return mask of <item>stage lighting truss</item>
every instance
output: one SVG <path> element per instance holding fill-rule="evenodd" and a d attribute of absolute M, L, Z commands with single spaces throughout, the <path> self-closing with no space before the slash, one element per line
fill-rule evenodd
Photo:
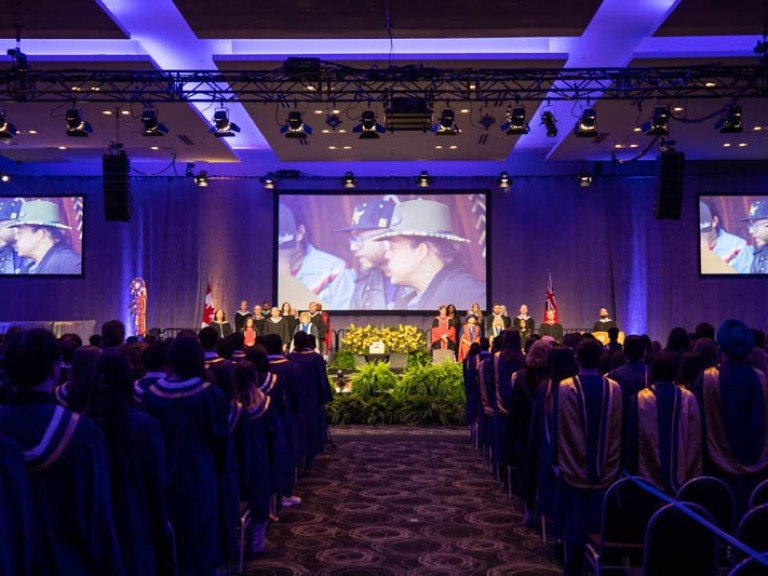
<path fill-rule="evenodd" d="M 213 119 L 213 126 L 208 131 L 218 138 L 230 137 L 234 137 L 236 133 L 241 131 L 240 127 L 235 123 L 230 121 L 227 108 L 220 108 L 215 111 Z"/>
<path fill-rule="evenodd" d="M 724 110 L 722 116 L 715 124 L 715 128 L 718 129 L 720 134 L 743 133 L 742 108 L 740 105 L 727 105 Z"/>
<path fill-rule="evenodd" d="M 577 137 L 584 137 L 595 138 L 598 136 L 597 125 L 597 116 L 595 110 L 592 108 L 587 108 L 582 111 L 582 114 L 575 126 L 574 132 Z"/>
<path fill-rule="evenodd" d="M 436 136 L 455 136 L 459 134 L 460 130 L 455 120 L 455 112 L 449 108 L 443 110 L 438 121 L 432 127 L 431 131 Z"/>
<path fill-rule="evenodd" d="M 506 120 L 499 128 L 508 135 L 523 135 L 529 133 L 529 126 L 526 117 L 526 112 L 524 108 L 520 107 L 507 109 Z"/>
<path fill-rule="evenodd" d="M 65 117 L 67 126 L 66 131 L 66 135 L 70 137 L 88 137 L 93 131 L 93 129 L 89 122 L 83 120 L 79 111 L 73 108 L 67 111 Z"/>
<path fill-rule="evenodd" d="M 641 128 L 646 135 L 653 136 L 668 136 L 668 131 L 670 112 L 669 108 L 665 106 L 655 107 L 653 117 L 647 122 L 643 123 Z"/>
<path fill-rule="evenodd" d="M 376 139 L 380 138 L 380 134 L 385 133 L 385 127 L 377 122 L 375 114 L 372 110 L 367 110 L 362 113 L 360 123 L 353 128 L 353 133 L 357 133 L 360 134 L 359 139 Z"/>
<path fill-rule="evenodd" d="M 148 137 L 164 136 L 169 131 L 166 126 L 158 121 L 157 116 L 157 110 L 150 108 L 146 108 L 142 114 L 142 120 L 144 127 L 142 134 L 143 136 Z"/>
<path fill-rule="evenodd" d="M 421 171 L 419 175 L 418 175 L 416 179 L 416 183 L 418 187 L 425 188 L 430 187 L 433 181 L 433 177 L 429 176 L 427 171 Z"/>
<path fill-rule="evenodd" d="M 351 189 L 356 187 L 356 179 L 352 172 L 347 172 L 341 180 L 342 186 L 347 189 Z"/>
<path fill-rule="evenodd" d="M 312 133 L 312 128 L 303 122 L 301 113 L 297 111 L 293 111 L 289 113 L 286 123 L 280 128 L 280 133 L 284 134 L 286 138 L 290 138 L 299 139 L 301 143 L 305 144 L 307 139 Z"/>
<path fill-rule="evenodd" d="M 545 126 L 546 132 L 547 137 L 556 137 L 558 133 L 556 122 L 553 112 L 549 111 L 544 111 L 541 116 L 541 124 Z"/>
<path fill-rule="evenodd" d="M 16 135 L 17 131 L 14 125 L 8 121 L 5 112 L 0 112 L 0 140 L 6 141 L 10 140 Z"/>

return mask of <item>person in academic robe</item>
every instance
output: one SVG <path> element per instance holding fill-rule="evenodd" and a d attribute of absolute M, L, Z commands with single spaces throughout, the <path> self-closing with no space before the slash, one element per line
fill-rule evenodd
<path fill-rule="evenodd" d="M 640 390 L 635 401 L 628 410 L 637 412 L 632 418 L 637 421 L 638 426 L 623 436 L 623 444 L 631 443 L 636 445 L 632 451 L 637 454 L 637 462 L 628 468 L 629 472 L 650 480 L 670 496 L 674 496 L 678 490 L 685 482 L 701 475 L 702 467 L 700 411 L 695 397 L 690 391 L 676 385 L 673 380 L 677 371 L 678 356 L 671 352 L 664 352 L 652 361 L 650 369 L 650 385 Z"/>
<path fill-rule="evenodd" d="M 482 408 L 479 384 L 479 357 L 481 349 L 479 343 L 474 343 L 470 347 L 467 357 L 463 360 L 463 381 L 464 385 L 466 402 L 465 411 L 465 421 L 468 426 L 478 422 L 482 412 Z"/>
<path fill-rule="evenodd" d="M 476 342 L 479 343 L 480 337 L 480 330 L 476 323 L 476 318 L 473 314 L 467 315 L 467 317 L 464 325 L 459 333 L 458 339 L 459 341 L 457 360 L 462 363 L 469 351 L 471 344 Z"/>
<path fill-rule="evenodd" d="M 454 328 L 457 337 L 462 327 L 462 323 L 456 308 L 454 304 L 448 304 L 446 307 L 446 312 L 449 319 Z"/>
<path fill-rule="evenodd" d="M 104 435 L 94 421 L 56 404 L 52 391 L 57 379 L 56 364 L 60 356 L 55 336 L 44 329 L 31 329 L 15 337 L 9 342 L 5 352 L 6 375 L 15 389 L 8 402 L 0 406 L 0 434 L 14 440 L 24 453 L 26 471 L 30 486 L 35 517 L 34 534 L 29 538 L 35 548 L 31 573 L 49 576 L 84 575 L 125 575 L 122 557 L 114 528 L 109 475 L 109 458 Z M 5 541 L 0 548 L 8 547 Z"/>
<path fill-rule="evenodd" d="M 7 437 L 0 435 L 0 544 L 0 574 L 11 575 L 28 576 L 32 574 L 32 562 L 35 549 L 34 516 L 32 494 L 25 468 L 24 455 L 19 445 Z"/>
<path fill-rule="evenodd" d="M 490 337 L 491 328 L 497 320 L 501 323 L 503 329 L 508 329 L 511 325 L 511 319 L 503 311 L 503 307 L 500 303 L 493 304 L 492 312 L 486 319 L 486 334 Z"/>
<path fill-rule="evenodd" d="M 584 339 L 579 344 L 576 352 L 579 371 L 578 375 L 562 381 L 554 398 L 553 415 L 555 429 L 552 441 L 555 452 L 554 464 L 559 470 L 556 497 L 555 534 L 565 542 L 565 561 L 564 576 L 581 575 L 583 567 L 584 545 L 588 534 L 599 531 L 603 497 L 606 490 L 617 478 L 620 470 L 622 399 L 619 384 L 599 374 L 598 369 L 603 347 L 596 339 Z"/>
<path fill-rule="evenodd" d="M 312 300 L 309 304 L 309 313 L 311 321 L 315 326 L 317 330 L 317 336 L 319 349 L 322 354 L 326 352 L 323 348 L 323 344 L 326 338 L 328 331 L 328 327 L 322 311 L 322 307 L 318 307 L 318 303 Z"/>
<path fill-rule="evenodd" d="M 288 328 L 288 332 L 292 338 L 298 321 L 298 319 L 295 310 L 290 303 L 286 301 L 281 305 L 280 314 L 287 323 Z"/>
<path fill-rule="evenodd" d="M 265 321 L 263 335 L 267 336 L 273 334 L 279 336 L 283 346 L 283 350 L 286 351 L 293 335 L 291 322 L 290 319 L 281 316 L 279 308 L 273 307 L 271 310 L 271 316 Z"/>
<path fill-rule="evenodd" d="M 303 469 L 308 472 L 312 470 L 315 457 L 323 452 L 328 430 L 324 406 L 332 400 L 330 384 L 328 379 L 326 363 L 322 356 L 315 351 L 311 344 L 309 334 L 299 331 L 294 337 L 294 352 L 288 355 L 288 359 L 296 363 L 299 370 L 299 398 L 298 409 L 301 420 L 302 448 L 304 458 Z"/>
<path fill-rule="evenodd" d="M 521 340 L 523 343 L 535 332 L 535 319 L 528 314 L 528 308 L 526 304 L 522 304 L 519 309 L 519 313 L 512 321 L 512 327 L 521 333 Z"/>
<path fill-rule="evenodd" d="M 129 358 L 121 351 L 104 351 L 96 365 L 96 377 L 88 393 L 86 414 L 94 419 L 104 433 L 109 449 L 109 464 L 114 522 L 127 576 L 144 576 L 172 574 L 176 568 L 173 534 L 166 512 L 164 489 L 164 460 L 163 433 L 159 422 L 133 407 L 133 373 Z"/>
<path fill-rule="evenodd" d="M 311 318 L 308 312 L 304 311 L 299 314 L 299 321 L 294 331 L 294 337 L 299 332 L 303 332 L 307 334 L 315 337 L 316 343 L 315 345 L 318 346 L 317 342 L 318 338 L 318 334 L 316 324 L 312 323 Z"/>
<path fill-rule="evenodd" d="M 607 332 L 611 328 L 617 328 L 617 325 L 615 321 L 609 317 L 607 308 L 601 308 L 599 312 L 599 318 L 594 322 L 592 332 Z"/>
<path fill-rule="evenodd" d="M 438 315 L 432 320 L 431 341 L 431 349 L 455 350 L 456 346 L 456 331 L 451 320 L 447 315 L 447 310 L 446 306 L 440 306 Z"/>
<path fill-rule="evenodd" d="M 248 303 L 246 300 L 242 300 L 238 309 L 235 314 L 235 331 L 240 332 L 245 324 L 245 320 L 248 316 L 252 316 L 252 314 L 248 307 Z M 261 311 L 259 306 L 259 315 Z"/>
<path fill-rule="evenodd" d="M 158 380 L 145 394 L 143 405 L 145 412 L 159 421 L 164 435 L 166 475 L 165 492 L 168 514 L 175 531 L 179 576 L 213 575 L 221 556 L 219 538 L 219 478 L 225 470 L 228 433 L 228 407 L 223 393 L 205 377 L 203 349 L 197 338 L 190 336 L 178 336 L 168 350 L 167 361 L 171 376 Z"/>
<path fill-rule="evenodd" d="M 85 397 L 94 375 L 94 367 L 102 352 L 101 348 L 93 346 L 82 346 L 73 353 L 69 379 L 54 388 L 54 395 L 57 402 L 66 408 L 79 413 L 85 409 Z"/>
<path fill-rule="evenodd" d="M 562 342 L 564 331 L 562 324 L 555 321 L 555 311 L 550 309 L 546 311 L 546 318 L 539 328 L 539 336 L 552 336 L 558 343 Z"/>
<path fill-rule="evenodd" d="M 725 481 L 732 489 L 736 498 L 736 518 L 741 517 L 746 510 L 749 496 L 756 485 L 768 477 L 768 435 L 765 430 L 768 417 L 768 382 L 764 373 L 749 365 L 747 359 L 754 347 L 754 334 L 748 326 L 734 318 L 723 322 L 717 332 L 716 340 L 724 359 L 721 366 L 706 369 L 694 389 L 700 407 L 702 426 L 703 474 L 715 476 Z"/>
<path fill-rule="evenodd" d="M 476 319 L 476 325 L 479 329 L 481 338 L 486 336 L 485 329 L 485 317 L 483 312 L 478 303 L 473 303 L 468 313 L 474 315 Z"/>
<path fill-rule="evenodd" d="M 214 314 L 214 320 L 208 325 L 217 331 L 219 338 L 226 338 L 233 332 L 232 327 L 226 317 L 226 312 L 222 309 L 217 309 Z"/>
<path fill-rule="evenodd" d="M 493 315 L 492 318 L 492 322 L 487 331 L 489 341 L 492 345 L 493 340 L 506 330 L 503 318 L 502 316 L 497 316 Z"/>
<path fill-rule="evenodd" d="M 262 305 L 255 305 L 253 309 L 254 326 L 258 334 L 263 334 L 263 330 L 266 319 L 270 314 L 269 309 L 263 310 Z M 266 312 L 266 316 L 263 314 Z"/>
<path fill-rule="evenodd" d="M 489 375 L 492 379 L 493 401 L 495 401 L 496 407 L 494 418 L 493 461 L 499 471 L 504 470 L 506 466 L 510 465 L 514 466 L 516 457 L 509 441 L 510 431 L 511 394 L 514 374 L 522 367 L 523 363 L 522 345 L 520 341 L 520 333 L 515 330 L 506 330 L 500 349 L 494 354 L 490 368 Z"/>

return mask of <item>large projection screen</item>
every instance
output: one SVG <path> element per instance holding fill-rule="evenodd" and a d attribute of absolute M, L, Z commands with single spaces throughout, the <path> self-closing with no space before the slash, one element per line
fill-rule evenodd
<path fill-rule="evenodd" d="M 756 275 L 761 276 L 768 275 L 768 196 L 701 194 L 699 198 L 698 206 L 699 222 L 699 270 L 701 276 Z"/>
<path fill-rule="evenodd" d="M 277 196 L 275 236 L 277 270 L 276 281 L 277 305 L 287 302 L 299 310 L 306 309 L 310 301 L 318 302 L 327 310 L 355 312 L 392 312 L 425 311 L 435 314 L 440 305 L 454 304 L 459 310 L 468 310 L 474 302 L 487 310 L 488 260 L 488 196 L 487 191 L 410 193 L 383 191 L 376 193 L 281 192 Z"/>

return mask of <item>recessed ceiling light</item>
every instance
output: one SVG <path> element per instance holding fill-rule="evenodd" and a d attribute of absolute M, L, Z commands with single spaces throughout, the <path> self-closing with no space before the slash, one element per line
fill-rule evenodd
<path fill-rule="evenodd" d="M 65 146 L 59 146 L 58 149 L 61 150 L 65 150 L 68 148 Z"/>
<path fill-rule="evenodd" d="M 739 147 L 747 147 L 748 145 L 748 143 L 744 142 L 738 144 Z"/>
<path fill-rule="evenodd" d="M 635 127 L 633 130 L 633 132 L 641 132 L 642 130 L 642 128 L 640 127 Z"/>
<path fill-rule="evenodd" d="M 762 130 L 762 127 L 760 126 L 754 126 L 753 129 L 753 131 L 758 131 Z"/>
<path fill-rule="evenodd" d="M 707 82 L 704 84 L 706 88 L 707 87 L 711 88 L 716 86 L 716 83 L 714 82 Z"/>
<path fill-rule="evenodd" d="M 346 129 L 340 129 L 339 128 L 338 133 L 343 134 L 347 132 Z"/>
<path fill-rule="evenodd" d="M 332 114 L 340 114 L 340 110 L 338 109 L 333 109 L 332 112 Z"/>
<path fill-rule="evenodd" d="M 623 148 L 623 145 L 621 144 L 615 144 L 614 147 L 618 149 Z"/>
<path fill-rule="evenodd" d="M 346 146 L 343 146 L 343 149 L 346 150 L 351 150 L 352 148 L 352 146 L 348 146 L 350 145 Z"/>
<path fill-rule="evenodd" d="M 306 85 L 306 89 L 309 91 L 315 91 L 318 89 L 313 85 Z"/>
<path fill-rule="evenodd" d="M 330 130 L 328 129 L 322 129 L 321 133 L 322 132 L 324 134 L 329 134 L 330 132 Z"/>
<path fill-rule="evenodd" d="M 104 110 L 103 109 L 102 114 L 108 116 L 112 115 L 113 112 L 110 110 Z"/>
<path fill-rule="evenodd" d="M 92 91 L 100 91 L 100 87 L 96 86 L 94 86 L 89 89 Z"/>
<path fill-rule="evenodd" d="M 684 108 L 679 106 L 678 106 L 671 109 L 675 112 L 680 112 L 684 110 Z"/>
<path fill-rule="evenodd" d="M 29 129 L 28 134 L 32 135 L 36 135 L 38 133 L 37 130 L 30 130 Z"/>
<path fill-rule="evenodd" d="M 126 115 L 130 115 L 130 111 L 128 110 L 121 110 L 121 115 L 128 116 Z"/>
<path fill-rule="evenodd" d="M 443 146 L 441 145 L 436 145 L 435 148 L 439 150 L 443 148 Z"/>
<path fill-rule="evenodd" d="M 452 150 L 454 150 L 458 149 L 458 145 L 451 145 L 449 148 Z"/>
<path fill-rule="evenodd" d="M 725 143 L 724 142 L 723 147 L 731 147 L 731 143 Z"/>
<path fill-rule="evenodd" d="M 328 149 L 331 150 L 335 150 L 338 148 L 335 146 L 329 146 Z"/>
<path fill-rule="evenodd" d="M 149 149 L 154 150 L 159 150 L 159 147 L 157 146 L 153 146 Z"/>
<path fill-rule="evenodd" d="M 630 144 L 629 147 L 632 148 L 638 148 L 639 145 L 637 144 Z"/>
<path fill-rule="evenodd" d="M 323 111 L 318 109 L 319 110 L 314 110 L 314 113 L 319 115 L 323 113 Z"/>
<path fill-rule="evenodd" d="M 470 113 L 470 109 L 464 108 L 460 110 L 460 113 L 465 114 L 466 114 Z"/>

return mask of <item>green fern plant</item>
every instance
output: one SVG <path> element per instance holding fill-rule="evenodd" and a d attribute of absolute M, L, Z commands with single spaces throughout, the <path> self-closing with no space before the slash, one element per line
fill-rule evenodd
<path fill-rule="evenodd" d="M 357 394 L 362 398 L 366 400 L 393 389 L 397 384 L 398 380 L 396 375 L 392 372 L 388 364 L 383 362 L 374 362 L 363 365 L 357 368 L 351 378 L 352 391 Z"/>

